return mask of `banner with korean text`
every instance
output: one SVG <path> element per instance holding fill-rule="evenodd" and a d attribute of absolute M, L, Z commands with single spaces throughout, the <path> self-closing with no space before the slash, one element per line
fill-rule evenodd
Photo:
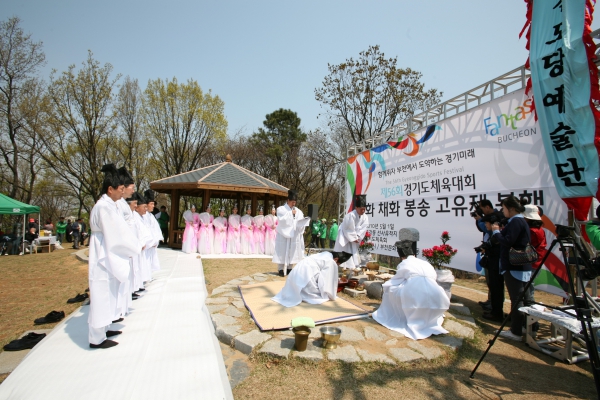
<path fill-rule="evenodd" d="M 600 139 L 599 114 L 591 100 L 600 100 L 597 69 L 594 60 L 596 47 L 590 36 L 594 5 L 590 0 L 529 0 L 526 23 L 528 44 L 530 55 L 527 64 L 531 70 L 531 80 L 528 84 L 533 90 L 535 106 L 551 172 L 558 192 L 570 208 L 574 209 L 576 217 L 585 221 L 593 197 L 598 195 L 598 178 L 600 174 L 600 166 L 597 147 Z"/>
<path fill-rule="evenodd" d="M 463 113 L 358 154 L 347 160 L 347 211 L 351 211 L 353 194 L 367 194 L 367 209 L 375 254 L 398 256 L 394 244 L 401 228 L 415 228 L 421 233 L 418 247 L 422 249 L 441 244 L 440 236 L 443 231 L 448 231 L 452 238 L 449 244 L 458 250 L 449 267 L 479 273 L 478 254 L 472 249 L 481 244 L 482 233 L 478 231 L 472 216 L 474 202 L 487 198 L 498 208 L 501 200 L 510 194 L 529 197 L 531 204 L 543 207 L 549 244 L 553 239 L 553 228 L 555 223 L 566 224 L 566 208 L 554 186 L 538 126 L 531 111 L 531 100 L 520 90 Z"/>

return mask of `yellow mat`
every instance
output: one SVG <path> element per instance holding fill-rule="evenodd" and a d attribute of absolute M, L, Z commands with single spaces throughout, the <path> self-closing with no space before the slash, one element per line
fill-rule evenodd
<path fill-rule="evenodd" d="M 271 300 L 283 287 L 286 281 L 273 281 L 239 286 L 243 301 L 250 312 L 252 317 L 261 331 L 286 329 L 291 327 L 290 323 L 292 318 L 299 317 L 311 317 L 315 322 L 315 324 L 322 324 L 334 322 L 337 320 L 360 315 L 368 315 L 368 311 L 361 308 L 339 297 L 334 301 L 328 301 L 319 305 L 315 305 L 302 302 L 298 306 L 287 308 L 276 302 Z"/>

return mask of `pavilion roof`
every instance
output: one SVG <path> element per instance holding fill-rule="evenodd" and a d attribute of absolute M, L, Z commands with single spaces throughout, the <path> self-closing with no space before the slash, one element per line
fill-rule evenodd
<path fill-rule="evenodd" d="M 181 189 L 187 191 L 210 189 L 214 190 L 232 192 L 244 192 L 265 193 L 281 196 L 287 196 L 288 190 L 287 188 L 233 163 L 229 161 L 201 168 L 169 177 L 154 181 L 150 185 L 151 189 L 161 192 L 168 192 L 174 189 Z"/>

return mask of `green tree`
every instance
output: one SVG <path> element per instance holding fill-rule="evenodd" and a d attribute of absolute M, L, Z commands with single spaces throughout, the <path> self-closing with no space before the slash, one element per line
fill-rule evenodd
<path fill-rule="evenodd" d="M 301 120 L 296 113 L 288 109 L 279 109 L 267 115 L 265 121 L 263 121 L 264 128 L 259 128 L 257 132 L 253 133 L 249 141 L 256 150 L 263 153 L 266 157 L 263 174 L 281 185 L 286 186 L 295 181 L 297 174 L 296 168 L 302 143 L 306 140 L 307 135 L 303 133 L 300 127 Z"/>
<path fill-rule="evenodd" d="M 48 120 L 50 130 L 41 138 L 45 146 L 41 155 L 51 169 L 73 189 L 79 200 L 79 214 L 83 208 L 89 211 L 101 194 L 103 178 L 100 168 L 114 156 L 116 139 L 115 134 L 116 127 L 113 111 L 113 91 L 120 76 L 112 77 L 112 65 L 107 63 L 102 67 L 90 50 L 87 59 L 79 70 L 73 65 L 56 77 L 56 70 L 52 73 L 48 90 L 51 107 Z"/>
<path fill-rule="evenodd" d="M 32 101 L 32 97 L 37 97 L 39 85 L 35 77 L 38 68 L 45 64 L 45 56 L 42 49 L 42 43 L 33 41 L 30 34 L 25 34 L 20 26 L 20 19 L 15 16 L 0 24 L 0 153 L 1 157 L 0 168 L 3 181 L 7 183 L 10 197 L 17 197 L 29 202 L 32 193 L 19 190 L 31 186 L 20 178 L 20 171 L 30 169 L 27 163 L 36 150 L 28 151 L 27 142 L 28 138 L 24 128 L 27 123 L 26 119 L 32 120 L 36 119 L 38 110 L 35 106 L 37 101 Z"/>
<path fill-rule="evenodd" d="M 360 52 L 357 60 L 350 58 L 338 65 L 328 64 L 329 75 L 324 78 L 322 87 L 315 89 L 315 96 L 325 110 L 331 130 L 339 130 L 341 123 L 347 141 L 357 143 L 406 119 L 419 110 L 425 110 L 437 104 L 442 94 L 435 89 L 425 90 L 424 85 L 421 81 L 422 74 L 409 68 L 405 69 L 397 68 L 397 57 L 387 59 L 377 46 L 371 46 L 365 51 Z"/>
<path fill-rule="evenodd" d="M 224 113 L 224 103 L 217 95 L 213 96 L 210 92 L 204 93 L 196 81 L 190 79 L 185 83 L 179 83 L 175 77 L 172 81 L 158 79 L 149 81 L 144 94 L 143 112 L 145 128 L 152 142 L 151 153 L 153 163 L 158 175 L 164 177 L 186 172 L 200 167 L 203 157 L 212 142 L 226 140 L 227 122 Z"/>

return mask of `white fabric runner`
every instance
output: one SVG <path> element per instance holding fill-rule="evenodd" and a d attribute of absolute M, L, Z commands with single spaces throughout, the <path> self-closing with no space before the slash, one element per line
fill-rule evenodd
<path fill-rule="evenodd" d="M 216 399 L 233 399 L 220 349 L 209 314 L 204 304 L 207 295 L 201 260 L 195 255 L 164 249 L 157 249 L 162 269 L 154 273 L 154 280 L 147 287 L 142 298 L 133 302 L 133 311 L 123 322 L 111 326 L 122 330 L 123 334 L 112 338 L 120 344 L 112 349 L 90 349 L 88 345 L 88 306 L 83 306 L 60 324 L 25 357 L 23 361 L 0 386 L 0 399 L 186 399 L 193 398 Z"/>

